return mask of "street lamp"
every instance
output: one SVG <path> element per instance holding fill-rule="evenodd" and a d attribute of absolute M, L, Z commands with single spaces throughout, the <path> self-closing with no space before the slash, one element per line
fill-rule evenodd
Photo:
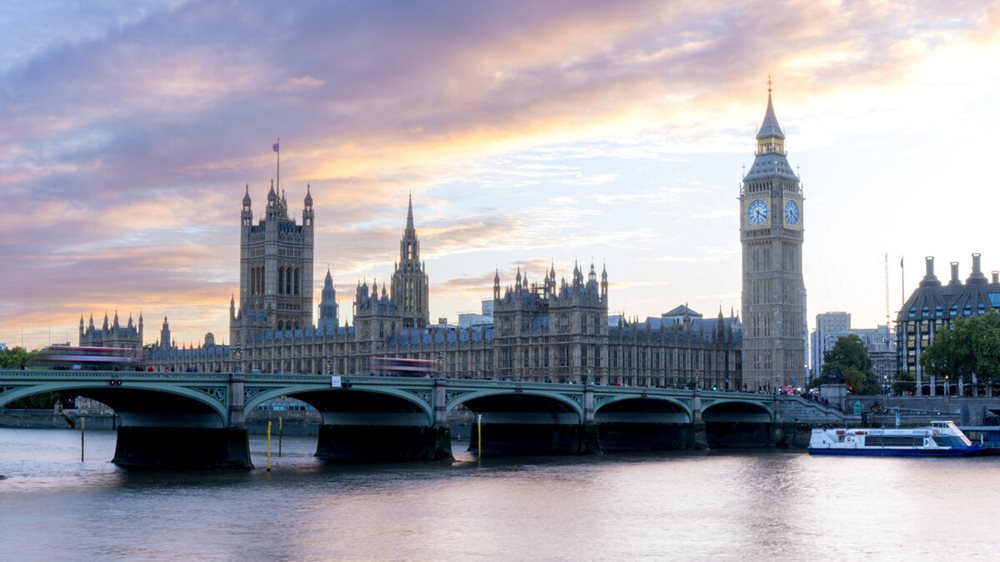
<path fill-rule="evenodd" d="M 232 354 L 234 362 L 234 366 L 233 369 L 235 373 L 241 372 L 241 361 L 242 349 L 239 345 L 235 345 L 232 349 Z"/>
<path fill-rule="evenodd" d="M 331 358 L 327 357 L 323 359 L 323 374 L 332 374 L 332 363 Z"/>

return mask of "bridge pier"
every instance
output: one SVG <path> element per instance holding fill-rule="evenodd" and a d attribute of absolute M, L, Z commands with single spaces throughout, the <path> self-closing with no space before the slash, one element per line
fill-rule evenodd
<path fill-rule="evenodd" d="M 124 426 L 118 428 L 115 454 L 112 462 L 124 468 L 135 469 L 251 469 L 247 432 L 245 428 L 150 427 Z"/>
<path fill-rule="evenodd" d="M 433 422 L 427 426 L 427 415 L 422 413 L 378 413 L 373 415 L 365 412 L 324 412 L 324 423 L 320 427 L 315 456 L 326 461 L 340 462 L 425 461 L 453 460 L 450 429 L 447 417 L 447 380 L 435 379 L 430 400 L 433 404 Z"/>
<path fill-rule="evenodd" d="M 694 388 L 692 402 L 692 422 L 689 431 L 688 448 L 695 449 L 705 449 L 709 448 L 706 424 L 702 416 L 702 399 L 700 390 Z"/>
<path fill-rule="evenodd" d="M 576 454 L 596 453 L 600 451 L 596 424 L 558 424 L 490 423 L 484 419 L 482 426 L 482 449 L 484 456 Z M 477 432 L 473 430 L 468 450 L 474 452 L 480 450 Z"/>
<path fill-rule="evenodd" d="M 228 423 L 220 423 L 217 416 L 191 413 L 185 414 L 168 414 L 161 412 L 122 412 L 122 425 L 118 428 L 115 454 L 112 462 L 125 468 L 134 469 L 253 469 L 249 447 L 249 439 L 244 417 L 244 378 L 242 374 L 231 374 L 229 378 L 227 391 L 228 407 Z M 186 421 L 186 425 L 173 425 L 182 420 Z"/>
<path fill-rule="evenodd" d="M 320 426 L 315 456 L 323 460 L 335 462 L 379 462 L 447 460 L 452 458 L 450 444 L 450 432 L 448 428 L 439 426 L 343 425 L 324 425 Z"/>
<path fill-rule="evenodd" d="M 600 441 L 600 436 L 599 427 L 596 421 L 594 387 L 592 383 L 588 380 L 585 385 L 583 397 L 584 415 L 583 425 L 581 433 L 580 453 L 587 454 L 598 454 L 602 453 L 602 449 Z"/>

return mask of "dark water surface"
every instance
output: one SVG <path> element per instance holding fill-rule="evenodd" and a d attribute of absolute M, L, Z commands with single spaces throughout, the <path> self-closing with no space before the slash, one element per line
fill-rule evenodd
<path fill-rule="evenodd" d="M 479 464 L 456 443 L 456 463 L 328 466 L 313 459 L 314 438 L 285 438 L 280 459 L 273 442 L 272 472 L 264 471 L 264 439 L 252 437 L 255 472 L 124 472 L 110 463 L 115 441 L 114 432 L 87 432 L 85 462 L 80 462 L 80 433 L 69 430 L 0 429 L 0 518 L 0 560 L 838 560 L 996 560 L 1000 555 L 1000 457 L 959 459 L 824 458 L 784 451 L 683 453 L 617 456 L 485 459 Z"/>

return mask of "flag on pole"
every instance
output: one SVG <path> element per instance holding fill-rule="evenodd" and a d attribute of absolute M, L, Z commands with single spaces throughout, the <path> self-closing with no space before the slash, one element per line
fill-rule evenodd
<path fill-rule="evenodd" d="M 278 144 L 277 142 L 273 144 L 273 151 L 277 153 L 278 151 L 279 153 L 279 142 Z"/>
<path fill-rule="evenodd" d="M 900 264 L 901 269 L 903 267 L 904 267 L 903 257 L 901 257 Z M 277 146 L 276 144 L 275 146 Z"/>

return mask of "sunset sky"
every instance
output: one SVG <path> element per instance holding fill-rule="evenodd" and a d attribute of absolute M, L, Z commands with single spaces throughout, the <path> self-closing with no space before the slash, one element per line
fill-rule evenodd
<path fill-rule="evenodd" d="M 1000 142 L 1000 6 L 985 2 L 641 2 L 505 0 L 501 2 L 4 2 L 0 16 L 0 191 L 6 216 L 0 222 L 0 342 L 32 348 L 68 340 L 76 345 L 79 316 L 145 315 L 146 343 L 154 342 L 165 314 L 178 344 L 199 343 L 208 330 L 228 344 L 228 300 L 239 291 L 239 212 L 246 183 L 259 216 L 276 167 L 272 144 L 281 138 L 281 186 L 297 218 L 309 183 L 316 207 L 315 301 L 327 267 L 332 271 L 344 321 L 358 281 L 388 280 L 398 254 L 409 192 L 430 282 L 432 320 L 478 310 L 491 289 L 495 269 L 507 285 L 518 267 L 536 281 L 552 262 L 559 276 L 570 276 L 574 262 L 608 267 L 611 312 L 645 319 L 684 303 L 707 316 L 740 308 L 739 184 L 765 110 L 769 75 L 791 165 L 799 168 L 804 188 L 804 262 L 810 330 L 818 312 L 848 311 L 856 328 L 886 321 L 886 254 L 891 316 L 923 275 L 924 256 L 936 255 L 938 276 L 947 280 L 949 261 L 959 261 L 962 279 L 969 275 L 972 252 L 980 252 L 986 273 L 1000 268 Z"/>

